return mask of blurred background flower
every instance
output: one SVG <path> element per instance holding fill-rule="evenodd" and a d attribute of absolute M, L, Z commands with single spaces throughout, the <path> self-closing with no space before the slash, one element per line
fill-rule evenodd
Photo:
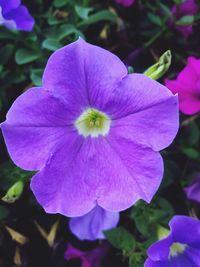
<path fill-rule="evenodd" d="M 178 93 L 179 101 L 179 105 L 180 111 L 184 113 L 185 114 L 191 115 L 196 113 L 200 111 L 200 60 L 194 57 L 189 57 L 187 61 L 187 64 L 185 68 L 180 72 L 175 80 L 165 80 L 165 84 L 174 94 Z"/>
<path fill-rule="evenodd" d="M 33 18 L 30 14 L 26 6 L 22 5 L 20 0 L 0 0 L 0 25 L 2 25 L 10 29 L 13 29 L 26 31 L 30 31 L 33 29 L 34 23 L 35 23 Z"/>

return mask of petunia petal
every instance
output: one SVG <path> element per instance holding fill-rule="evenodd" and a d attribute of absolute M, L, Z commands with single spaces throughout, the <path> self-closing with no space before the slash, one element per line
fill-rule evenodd
<path fill-rule="evenodd" d="M 189 91 L 190 89 L 191 91 L 190 87 L 194 85 L 196 82 L 198 78 L 197 74 L 194 67 L 194 57 L 189 57 L 187 63 L 186 67 L 180 72 L 177 79 L 182 85 L 182 86 L 186 87 L 187 85 Z"/>
<path fill-rule="evenodd" d="M 168 260 L 168 266 L 185 267 L 198 267 L 200 266 L 197 261 L 196 263 L 193 259 L 193 257 L 191 257 L 184 252 L 185 253 L 181 253 L 176 256 L 172 257 Z"/>
<path fill-rule="evenodd" d="M 33 18 L 30 14 L 28 10 L 25 6 L 21 5 L 21 6 L 15 9 L 13 9 L 7 13 L 6 14 L 4 17 L 9 20 L 14 20 L 16 24 L 18 30 L 31 31 L 32 31 L 34 24 L 35 23 Z"/>
<path fill-rule="evenodd" d="M 200 60 L 194 57 L 188 57 L 188 67 L 189 67 L 195 71 L 198 76 L 200 75 Z"/>
<path fill-rule="evenodd" d="M 99 169 L 102 165 L 102 171 L 101 178 L 102 182 L 101 189 L 98 200 L 98 204 L 105 209 L 113 211 L 118 211 L 126 209 L 133 205 L 137 200 L 142 199 L 148 202 L 150 202 L 160 184 L 163 174 L 163 162 L 159 153 L 147 148 L 136 145 L 128 140 L 112 135 L 107 138 L 107 144 L 104 144 L 104 154 L 105 168 L 103 164 L 99 164 Z"/>
<path fill-rule="evenodd" d="M 36 88 L 32 88 L 19 97 L 14 103 L 8 113 L 6 122 L 2 123 L 1 126 L 7 147 L 8 151 L 16 165 L 28 170 L 39 170 L 46 162 L 53 151 L 56 144 L 60 142 L 61 137 L 64 139 L 68 138 L 67 133 L 70 132 L 70 124 L 72 124 L 72 117 L 65 105 L 62 101 L 43 89 Z"/>
<path fill-rule="evenodd" d="M 43 77 L 43 84 L 46 89 L 53 91 L 55 91 L 64 97 L 65 101 L 69 102 L 72 106 L 81 105 L 85 108 L 89 106 L 95 107 L 101 109 L 101 107 L 107 100 L 119 81 L 127 74 L 127 70 L 124 64 L 113 54 L 101 48 L 87 43 L 84 40 L 81 39 L 67 46 L 56 51 L 49 59 Z"/>
<path fill-rule="evenodd" d="M 119 85 L 119 88 L 115 90 L 115 91 L 110 99 L 109 105 L 106 105 L 105 110 L 109 114 L 110 112 L 113 119 L 113 126 L 111 130 L 111 134 L 114 132 L 117 136 L 125 137 L 137 144 L 141 144 L 144 146 L 152 147 L 156 151 L 160 150 L 168 146 L 173 140 L 178 130 L 179 122 L 179 116 L 177 106 L 177 96 L 173 96 L 171 92 L 165 87 L 156 82 L 151 79 L 140 74 L 133 74 L 124 79 Z"/>
<path fill-rule="evenodd" d="M 116 2 L 123 5 L 127 7 L 131 5 L 136 1 L 134 0 L 115 0 Z"/>
<path fill-rule="evenodd" d="M 114 144 L 110 145 L 108 140 L 102 137 L 85 139 L 80 136 L 69 145 L 69 141 L 62 145 L 53 155 L 45 168 L 33 177 L 31 185 L 33 191 L 37 199 L 47 212 L 52 213 L 59 213 L 71 217 L 81 216 L 87 213 L 98 204 L 105 209 L 110 211 L 117 212 L 130 207 L 139 199 L 143 199 L 149 202 L 155 193 L 161 181 L 163 173 L 163 164 L 161 156 L 157 153 L 147 148 L 142 149 L 134 144 L 120 139 L 120 145 L 115 144 L 115 140 L 113 140 Z"/>
<path fill-rule="evenodd" d="M 176 215 L 178 216 L 173 217 L 169 224 L 171 229 L 174 242 L 178 242 L 183 244 L 187 244 L 192 247 L 200 249 L 200 241 L 199 243 L 200 237 L 200 221 L 197 219 L 191 217 L 179 215 L 180 216 Z M 185 228 L 187 224 L 187 228 L 191 230 L 185 232 Z M 183 233 L 184 231 L 184 235 Z"/>
<path fill-rule="evenodd" d="M 200 202 L 200 175 L 198 175 L 194 181 L 193 180 L 192 184 L 185 188 L 184 191 L 186 192 L 188 200 L 189 199 L 195 201 Z"/>
<path fill-rule="evenodd" d="M 145 267 L 169 267 L 169 265 L 168 261 L 154 261 L 149 258 L 145 261 L 144 266 Z"/>
<path fill-rule="evenodd" d="M 104 239 L 105 237 L 103 233 L 103 231 L 108 230 L 114 228 L 117 224 L 119 220 L 119 213 L 111 212 L 105 210 L 98 206 L 97 205 L 94 209 L 84 216 L 72 218 L 69 223 L 71 231 L 80 239 L 83 240 L 89 240 Z"/>
<path fill-rule="evenodd" d="M 184 256 L 188 259 L 190 260 L 191 265 L 188 265 L 188 267 L 200 267 L 200 245 L 198 249 L 197 249 L 190 247 L 187 248 L 183 255 Z"/>
<path fill-rule="evenodd" d="M 59 213 L 69 217 L 74 217 L 81 216 L 87 213 L 96 206 L 96 189 L 98 181 L 98 177 L 95 176 L 96 166 L 95 161 L 93 164 L 93 157 L 95 157 L 96 152 L 87 142 L 81 137 L 72 138 L 72 140 L 62 144 L 52 156 L 47 165 L 37 174 L 32 179 L 31 184 L 31 188 L 38 201 L 48 213 Z"/>
<path fill-rule="evenodd" d="M 200 100 L 191 93 L 183 92 L 179 94 L 179 108 L 181 112 L 185 114 L 190 115 L 194 114 L 200 111 Z"/>
<path fill-rule="evenodd" d="M 19 8 L 19 6 L 21 2 L 20 0 L 0 0 L 0 6 L 1 6 L 3 11 L 3 15 L 5 15 L 5 14 L 13 9 L 16 9 L 18 6 Z"/>
<path fill-rule="evenodd" d="M 173 242 L 172 236 L 170 234 L 168 237 L 157 242 L 148 248 L 147 253 L 151 260 L 156 261 L 163 261 L 168 258 L 170 250 L 170 247 Z"/>

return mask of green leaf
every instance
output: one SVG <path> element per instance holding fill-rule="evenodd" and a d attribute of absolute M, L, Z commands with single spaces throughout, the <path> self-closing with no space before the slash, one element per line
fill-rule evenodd
<path fill-rule="evenodd" d="M 52 26 L 55 25 L 62 23 L 61 22 L 61 20 L 58 20 L 54 14 L 50 14 L 48 18 L 48 24 Z"/>
<path fill-rule="evenodd" d="M 89 8 L 76 5 L 75 8 L 75 10 L 78 16 L 82 19 L 88 19 L 89 15 L 89 14 L 93 9 L 94 8 Z"/>
<path fill-rule="evenodd" d="M 194 21 L 194 16 L 190 15 L 185 16 L 181 17 L 177 22 L 176 20 L 176 25 L 181 26 L 183 26 L 192 25 Z"/>
<path fill-rule="evenodd" d="M 16 182 L 20 179 L 21 180 L 25 182 L 29 181 L 29 180 L 34 174 L 34 172 L 31 172 L 25 171 L 15 166 L 10 162 L 6 162 L 0 165 L 0 188 L 6 190 Z"/>
<path fill-rule="evenodd" d="M 101 21 L 107 21 L 116 22 L 117 18 L 117 17 L 114 13 L 107 10 L 104 10 L 100 11 L 88 17 L 88 19 L 83 21 L 80 24 L 79 22 L 79 27 L 83 26 L 87 26 L 94 23 Z"/>
<path fill-rule="evenodd" d="M 167 17 L 171 17 L 172 15 L 170 8 L 166 5 L 162 3 L 161 2 L 160 0 L 158 3 L 158 4 L 161 9 Z"/>
<path fill-rule="evenodd" d="M 66 5 L 69 1 L 70 0 L 54 0 L 53 3 L 53 4 L 56 8 L 60 8 Z"/>
<path fill-rule="evenodd" d="M 34 61 L 38 59 L 41 56 L 38 53 L 28 49 L 22 48 L 21 48 L 17 50 L 15 54 L 15 60 L 18 65 L 26 64 Z"/>
<path fill-rule="evenodd" d="M 6 64 L 9 59 L 10 59 L 14 52 L 14 48 L 15 48 L 13 44 L 8 44 L 6 45 L 2 48 L 0 50 L 0 62 L 2 65 Z"/>
<path fill-rule="evenodd" d="M 74 25 L 69 24 L 65 24 L 60 26 L 56 28 L 52 28 L 46 33 L 47 39 L 52 39 L 60 41 L 67 37 L 68 36 L 72 34 L 77 35 L 75 34 L 80 32 L 79 31 Z"/>
<path fill-rule="evenodd" d="M 134 68 L 132 66 L 128 66 L 128 74 L 130 74 L 134 73 Z"/>
<path fill-rule="evenodd" d="M 184 1 L 182 0 L 174 0 L 174 3 L 178 5 L 182 3 Z"/>
<path fill-rule="evenodd" d="M 42 79 L 43 69 L 32 69 L 31 74 L 31 79 L 35 86 L 41 86 L 42 84 Z"/>
<path fill-rule="evenodd" d="M 16 31 L 9 30 L 3 27 L 1 27 L 0 30 L 0 39 L 7 39 L 16 40 L 17 37 L 18 39 L 18 34 L 20 34 Z"/>
<path fill-rule="evenodd" d="M 190 158 L 195 159 L 199 159 L 200 157 L 200 152 L 197 150 L 193 148 L 182 148 L 183 153 Z"/>
<path fill-rule="evenodd" d="M 108 231 L 106 231 L 104 233 L 109 242 L 116 248 L 121 250 L 127 252 L 127 253 L 135 249 L 136 242 L 134 238 L 126 229 L 122 227 L 119 227 Z"/>
<path fill-rule="evenodd" d="M 0 205 L 0 221 L 4 219 L 8 216 L 9 212 L 9 210 L 4 206 Z"/>
<path fill-rule="evenodd" d="M 148 17 L 151 22 L 159 26 L 162 26 L 163 23 L 161 17 L 153 14 L 154 13 L 148 13 Z"/>
<path fill-rule="evenodd" d="M 63 46 L 61 44 L 58 40 L 52 39 L 47 39 L 45 40 L 44 40 L 42 44 L 42 48 L 43 48 L 47 49 L 51 51 L 55 51 Z"/>
<path fill-rule="evenodd" d="M 199 129 L 196 122 L 194 121 L 192 121 L 188 126 L 188 133 L 189 131 L 187 138 L 188 136 L 187 140 L 189 145 L 192 146 L 198 143 L 200 138 L 200 134 Z"/>
<path fill-rule="evenodd" d="M 149 238 L 150 237 L 157 236 L 157 228 L 158 224 L 163 224 L 163 225 L 167 224 L 171 217 L 173 216 L 174 212 L 173 208 L 170 203 L 166 200 L 162 198 L 160 198 L 155 200 L 149 205 L 148 205 L 143 201 L 139 201 L 133 208 L 131 213 L 131 217 L 134 221 L 136 225 L 137 228 L 142 235 Z"/>

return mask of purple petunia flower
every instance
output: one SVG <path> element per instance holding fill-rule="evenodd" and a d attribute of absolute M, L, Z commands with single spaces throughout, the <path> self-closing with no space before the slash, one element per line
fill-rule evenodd
<path fill-rule="evenodd" d="M 195 1 L 196 0 L 185 0 L 185 1 L 177 6 L 178 5 L 174 5 L 172 8 L 172 13 L 174 16 L 176 21 L 177 21 L 186 16 L 191 16 L 195 15 L 198 11 L 198 7 Z M 177 25 L 174 23 L 176 22 L 172 23 L 173 27 L 178 31 L 186 38 L 192 33 L 192 22 L 191 25 Z"/>
<path fill-rule="evenodd" d="M 191 115 L 196 113 L 200 111 L 200 59 L 198 59 L 194 57 L 189 57 L 187 61 L 187 64 L 185 68 L 179 73 L 178 77 L 174 80 L 165 80 L 165 84 L 174 94 L 178 93 L 180 111 L 184 113 L 185 114 Z"/>
<path fill-rule="evenodd" d="M 185 189 L 186 194 L 188 199 L 195 201 L 200 203 L 200 174 L 199 174 L 192 183 L 191 185 L 186 188 Z"/>
<path fill-rule="evenodd" d="M 157 242 L 150 247 L 147 252 L 148 258 L 145 263 L 144 267 L 200 267 L 200 221 L 194 218 L 189 217 L 185 216 L 174 216 L 172 220 L 171 220 L 169 224 L 170 228 L 170 232 L 167 237 Z"/>
<path fill-rule="evenodd" d="M 37 199 L 48 213 L 59 213 L 71 217 L 83 216 L 98 205 L 106 210 L 116 212 L 126 209 L 140 199 L 150 202 L 160 184 L 163 174 L 163 161 L 158 151 L 162 150 L 170 144 L 176 135 L 179 124 L 177 98 L 164 86 L 142 74 L 128 74 L 125 65 L 113 54 L 99 47 L 91 45 L 81 39 L 57 51 L 50 57 L 43 75 L 43 88 L 30 88 L 16 100 L 9 111 L 5 122 L 1 126 L 9 154 L 15 163 L 23 169 L 39 171 L 32 179 L 31 187 Z"/>
<path fill-rule="evenodd" d="M 32 30 L 34 25 L 34 21 L 33 17 L 29 14 L 28 10 L 25 6 L 21 5 L 21 1 L 19 0 L 0 0 L 0 26 L 2 25 L 10 29 L 15 29 L 19 30 L 30 31 Z"/>
<path fill-rule="evenodd" d="M 84 240 L 89 240 L 104 239 L 105 237 L 103 233 L 103 231 L 112 229 L 113 228 L 118 225 L 119 219 L 119 213 L 107 211 L 98 206 L 97 205 L 94 209 L 84 216 L 72 218 L 70 221 L 69 225 L 71 230 L 79 239 Z"/>
<path fill-rule="evenodd" d="M 66 260 L 79 259 L 81 260 L 81 267 L 100 267 L 103 259 L 106 255 L 108 251 L 109 247 L 110 246 L 106 243 L 103 243 L 98 247 L 90 251 L 82 251 L 78 249 L 77 249 L 70 244 L 68 244 L 68 246 L 64 256 Z"/>
<path fill-rule="evenodd" d="M 134 0 L 115 0 L 116 2 L 122 5 L 127 7 L 131 5 L 136 1 Z"/>

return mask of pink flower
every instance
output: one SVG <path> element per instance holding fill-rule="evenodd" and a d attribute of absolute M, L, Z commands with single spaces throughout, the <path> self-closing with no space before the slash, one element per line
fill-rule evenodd
<path fill-rule="evenodd" d="M 176 21 L 180 20 L 184 17 L 187 16 L 191 16 L 195 15 L 198 11 L 198 7 L 195 1 L 196 0 L 185 0 L 184 2 L 177 6 L 178 5 L 174 5 L 172 8 L 172 12 Z M 186 38 L 192 33 L 192 22 L 186 25 L 176 25 L 174 21 L 173 23 L 174 25 L 173 27 L 178 31 Z"/>
<path fill-rule="evenodd" d="M 116 2 L 122 5 L 127 7 L 131 5 L 136 1 L 134 0 L 115 0 Z"/>
<path fill-rule="evenodd" d="M 189 57 L 187 63 L 186 67 L 180 72 L 176 80 L 165 80 L 165 84 L 174 94 L 178 92 L 179 100 L 179 108 L 181 112 L 185 114 L 190 115 L 194 114 L 200 111 L 200 59 L 198 59 L 194 57 Z"/>
<path fill-rule="evenodd" d="M 81 261 L 81 267 L 99 267 L 101 266 L 101 262 L 103 258 L 106 254 L 108 250 L 108 245 L 109 244 L 105 243 L 100 246 L 90 251 L 82 251 L 78 249 L 77 249 L 70 244 L 69 243 L 65 253 L 64 256 L 66 260 L 76 259 L 80 259 Z"/>

